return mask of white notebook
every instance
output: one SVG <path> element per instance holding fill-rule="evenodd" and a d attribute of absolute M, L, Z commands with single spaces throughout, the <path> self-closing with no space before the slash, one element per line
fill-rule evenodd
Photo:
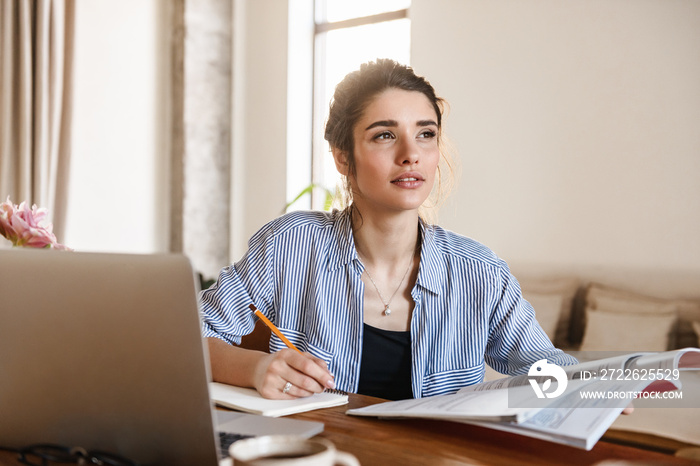
<path fill-rule="evenodd" d="M 219 406 L 240 411 L 274 417 L 282 416 L 319 409 L 343 405 L 348 403 L 348 395 L 339 391 L 327 390 L 322 393 L 318 393 L 308 397 L 291 400 L 272 400 L 264 398 L 254 389 L 234 386 L 216 382 L 209 382 L 210 398 Z"/>

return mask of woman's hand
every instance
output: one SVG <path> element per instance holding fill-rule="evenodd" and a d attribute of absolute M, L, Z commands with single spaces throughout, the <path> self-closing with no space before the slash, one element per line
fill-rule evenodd
<path fill-rule="evenodd" d="M 627 415 L 632 414 L 634 410 L 634 406 L 633 403 L 630 403 L 626 408 L 625 407 L 621 413 L 622 414 Z"/>
<path fill-rule="evenodd" d="M 259 360 L 255 368 L 254 377 L 254 387 L 264 398 L 275 399 L 292 399 L 310 396 L 315 393 L 319 393 L 328 388 L 335 388 L 334 376 L 328 371 L 326 362 L 307 353 L 301 354 L 293 349 L 283 349 L 283 350 L 267 355 Z"/>

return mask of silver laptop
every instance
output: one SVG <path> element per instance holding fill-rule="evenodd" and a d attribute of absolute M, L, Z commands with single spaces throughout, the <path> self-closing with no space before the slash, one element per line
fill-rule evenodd
<path fill-rule="evenodd" d="M 126 255 L 16 249 L 0 251 L 0 447 L 18 449 L 34 444 L 48 443 L 114 453 L 142 464 L 193 465 L 217 465 L 220 458 L 217 425 L 225 431 L 243 435 L 292 434 L 311 436 L 323 430 L 323 424 L 229 412 L 214 411 L 208 392 L 209 377 L 207 356 L 201 336 L 194 275 L 189 261 L 181 255 Z"/>

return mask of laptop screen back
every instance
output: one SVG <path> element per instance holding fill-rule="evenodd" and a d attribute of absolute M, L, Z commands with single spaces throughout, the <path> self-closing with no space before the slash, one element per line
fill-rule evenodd
<path fill-rule="evenodd" d="M 198 465 L 217 464 L 215 437 L 207 384 L 208 376 L 197 307 L 194 275 L 188 260 L 180 255 L 134 255 L 64 252 L 49 250 L 0 250 L 0 446 L 18 448 L 37 443 L 51 443 L 116 453 L 143 464 Z"/>

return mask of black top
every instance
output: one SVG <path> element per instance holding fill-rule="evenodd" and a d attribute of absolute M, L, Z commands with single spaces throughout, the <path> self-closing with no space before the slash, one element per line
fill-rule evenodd
<path fill-rule="evenodd" d="M 410 331 L 390 331 L 377 328 L 364 324 L 364 334 L 358 393 L 361 394 L 393 400 L 413 398 L 411 383 L 411 340 Z"/>

